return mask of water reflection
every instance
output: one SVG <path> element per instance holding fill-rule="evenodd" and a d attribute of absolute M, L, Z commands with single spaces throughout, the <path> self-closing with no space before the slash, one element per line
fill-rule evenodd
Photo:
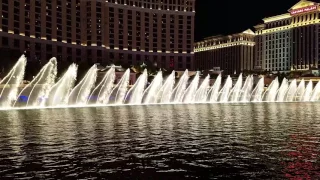
<path fill-rule="evenodd" d="M 0 112 L 0 178 L 58 178 L 62 177 L 71 178 L 82 178 L 95 177 L 112 178 L 116 177 L 123 179 L 133 176 L 137 178 L 167 177 L 184 178 L 188 177 L 195 178 L 254 179 L 265 178 L 314 179 L 320 176 L 319 159 L 319 125 L 320 110 L 317 103 L 258 103 L 256 104 L 222 104 L 132 106 L 93 108 L 28 110 Z"/>

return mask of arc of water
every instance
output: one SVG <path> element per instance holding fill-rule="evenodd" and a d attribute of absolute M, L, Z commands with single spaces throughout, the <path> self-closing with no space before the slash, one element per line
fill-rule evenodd
<path fill-rule="evenodd" d="M 247 77 L 243 87 L 241 91 L 240 97 L 240 101 L 243 102 L 250 102 L 251 94 L 253 87 L 253 76 L 251 75 Z"/>
<path fill-rule="evenodd" d="M 302 101 L 307 102 L 311 100 L 312 93 L 313 89 L 313 84 L 312 80 L 310 80 L 305 90 L 304 94 L 302 98 Z"/>
<path fill-rule="evenodd" d="M 163 85 L 157 93 L 156 98 L 158 103 L 170 103 L 170 99 L 172 95 L 173 89 L 175 82 L 175 71 L 171 71 L 173 72 L 168 76 Z"/>
<path fill-rule="evenodd" d="M 163 71 L 159 71 L 152 82 L 146 90 L 144 91 L 143 96 L 142 103 L 145 104 L 152 104 L 157 102 L 157 93 L 162 86 L 163 81 L 162 72 Z"/>
<path fill-rule="evenodd" d="M 281 85 L 277 93 L 276 100 L 278 102 L 284 102 L 285 100 L 285 96 L 286 92 L 289 87 L 289 84 L 287 79 L 285 77 L 282 81 Z"/>
<path fill-rule="evenodd" d="M 171 102 L 179 103 L 182 102 L 183 96 L 184 93 L 187 87 L 188 79 L 189 79 L 188 70 L 186 70 L 180 79 L 178 84 L 173 91 L 170 100 L 171 98 Z"/>
<path fill-rule="evenodd" d="M 242 87 L 243 78 L 242 76 L 242 72 L 239 76 L 237 81 L 235 85 L 230 92 L 231 93 L 227 96 L 229 96 L 228 98 L 230 102 L 238 102 L 239 100 Z"/>
<path fill-rule="evenodd" d="M 251 97 L 251 102 L 261 102 L 262 100 L 262 95 L 264 91 L 264 77 L 262 77 L 258 82 L 255 88 L 252 92 Z"/>
<path fill-rule="evenodd" d="M 220 73 L 219 75 L 215 81 L 214 85 L 213 85 L 209 91 L 207 100 L 212 103 L 214 102 L 218 102 L 219 93 L 220 87 L 221 89 L 221 84 L 222 78 Z"/>
<path fill-rule="evenodd" d="M 304 79 L 302 79 L 297 88 L 297 90 L 294 96 L 294 101 L 301 101 L 303 97 L 303 95 L 305 91 L 305 83 Z"/>
<path fill-rule="evenodd" d="M 82 105 L 87 103 L 87 98 L 88 98 L 91 91 L 95 84 L 97 75 L 97 66 L 96 64 L 92 66 L 86 74 L 85 76 L 76 87 L 74 87 L 70 94 L 68 98 L 68 103 L 71 105 Z"/>
<path fill-rule="evenodd" d="M 288 89 L 286 93 L 285 100 L 287 102 L 292 102 L 294 100 L 295 94 L 297 90 L 297 82 L 295 78 L 290 84 Z"/>
<path fill-rule="evenodd" d="M 0 83 L 1 85 L 4 84 L 4 87 L 2 88 L 0 96 L 1 100 L 0 105 L 1 103 L 1 107 L 11 107 L 12 103 L 17 100 L 18 90 L 19 86 L 22 82 L 24 77 L 26 64 L 27 60 L 23 54 L 19 59 L 18 61 L 10 71 L 3 79 Z"/>
<path fill-rule="evenodd" d="M 230 91 L 232 87 L 232 80 L 230 76 L 228 76 L 225 83 L 224 87 L 220 90 L 219 94 L 220 94 L 219 98 L 219 102 L 228 102 L 228 99 Z"/>
<path fill-rule="evenodd" d="M 313 90 L 310 100 L 311 101 L 315 102 L 313 101 L 319 101 L 320 99 L 320 80 L 316 85 L 314 89 Z"/>
<path fill-rule="evenodd" d="M 77 70 L 78 66 L 74 63 L 70 65 L 67 71 L 57 83 L 53 86 L 52 87 L 49 93 L 49 96 L 47 101 L 47 105 L 49 106 L 66 105 L 68 102 L 68 97 L 74 86 L 76 80 L 77 74 Z"/>
<path fill-rule="evenodd" d="M 141 104 L 143 96 L 143 93 L 147 84 L 147 82 L 148 74 L 146 68 L 141 76 L 140 74 L 140 76 L 134 85 L 128 92 L 125 98 L 126 103 L 133 104 Z"/>
<path fill-rule="evenodd" d="M 115 86 L 110 95 L 109 103 L 114 104 L 123 104 L 124 99 L 126 94 L 129 82 L 130 73 L 130 69 L 127 69 L 126 71 L 117 85 Z"/>
<path fill-rule="evenodd" d="M 209 86 L 210 80 L 210 75 L 207 75 L 207 76 L 203 81 L 199 88 L 196 92 L 195 97 L 195 102 L 199 103 L 203 103 L 206 102 L 208 96 L 209 90 L 210 84 Z"/>
<path fill-rule="evenodd" d="M 111 94 L 115 79 L 115 66 L 112 66 L 107 72 L 104 77 L 103 79 L 96 88 L 92 91 L 91 95 L 90 95 L 87 103 L 89 103 L 89 100 L 96 94 L 94 93 L 98 93 L 97 96 L 97 100 L 94 102 L 97 104 L 107 104 L 109 100 L 110 94 Z"/>
<path fill-rule="evenodd" d="M 56 77 L 57 71 L 57 65 L 56 58 L 51 58 L 48 63 L 44 66 L 43 67 L 34 79 L 20 92 L 19 97 L 29 88 L 33 86 L 30 91 L 26 105 L 27 106 L 38 106 L 43 106 L 45 102 L 44 98 L 47 98 L 50 89 L 54 83 Z M 43 98 L 41 102 L 38 101 L 39 98 Z M 35 91 L 36 88 L 41 88 L 37 91 Z M 17 101 L 15 101 L 14 106 L 16 105 Z M 40 85 L 40 87 L 37 86 Z"/>
<path fill-rule="evenodd" d="M 195 97 L 199 84 L 199 80 L 200 76 L 199 72 L 197 72 L 193 80 L 189 86 L 185 91 L 182 97 L 183 97 L 182 102 L 185 103 L 193 103 L 195 101 Z"/>
<path fill-rule="evenodd" d="M 265 92 L 263 96 L 263 101 L 272 102 L 274 102 L 277 94 L 276 94 L 279 88 L 279 84 L 278 77 L 276 77 L 272 82 Z"/>

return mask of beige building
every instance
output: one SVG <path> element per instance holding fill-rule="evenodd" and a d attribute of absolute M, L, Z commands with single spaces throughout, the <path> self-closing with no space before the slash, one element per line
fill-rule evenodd
<path fill-rule="evenodd" d="M 263 24 L 256 25 L 256 47 L 255 58 L 256 56 L 255 68 L 270 71 L 304 71 L 317 68 L 319 67 L 320 53 L 319 42 L 320 44 L 320 20 L 319 3 L 305 0 L 301 0 L 289 9 L 287 13 L 263 19 Z"/>
<path fill-rule="evenodd" d="M 220 35 L 206 38 L 202 41 L 195 43 L 195 66 L 197 70 L 212 70 L 220 72 L 222 71 L 226 74 L 238 74 L 245 70 L 252 70 L 254 67 L 254 47 L 255 43 L 254 41 L 255 33 L 249 29 L 244 32 L 225 36 Z"/>
<path fill-rule="evenodd" d="M 58 61 L 81 62 L 108 64 L 118 61 L 132 65 L 140 63 L 144 61 L 149 61 L 161 68 L 181 70 L 184 69 L 194 69 L 193 62 L 194 23 L 195 9 L 195 0 L 76 0 L 0 0 L 0 47 L 20 50 L 21 53 L 25 52 L 29 60 L 37 60 L 46 61 L 51 57 L 57 57 Z"/>

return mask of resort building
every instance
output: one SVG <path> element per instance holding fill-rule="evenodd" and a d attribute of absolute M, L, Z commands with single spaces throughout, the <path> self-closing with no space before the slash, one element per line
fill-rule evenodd
<path fill-rule="evenodd" d="M 25 53 L 29 61 L 46 61 L 53 57 L 57 57 L 58 61 L 80 62 L 108 64 L 119 61 L 125 64 L 132 65 L 140 64 L 148 61 L 160 68 L 180 70 L 187 69 L 194 69 L 193 62 L 194 23 L 195 9 L 195 0 L 75 0 L 0 0 L 0 48 L 13 49 L 21 53 Z"/>
<path fill-rule="evenodd" d="M 317 3 L 305 0 L 301 0 L 289 9 L 287 13 L 263 19 L 263 24 L 255 26 L 256 31 L 255 62 L 255 69 L 258 69 L 276 72 L 279 71 L 302 71 L 314 69 L 319 69 L 320 51 L 319 45 L 320 43 L 320 19 L 319 4 Z"/>
<path fill-rule="evenodd" d="M 222 35 L 210 37 L 206 38 L 202 41 L 195 43 L 195 68 L 202 71 L 205 70 L 221 71 L 227 74 L 238 74 L 245 70 L 252 70 L 254 67 L 254 47 L 255 43 L 254 39 L 256 34 L 251 30 L 249 29 L 241 33 L 223 36 Z"/>

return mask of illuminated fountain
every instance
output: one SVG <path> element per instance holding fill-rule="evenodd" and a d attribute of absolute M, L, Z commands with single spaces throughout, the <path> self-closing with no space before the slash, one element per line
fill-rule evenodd
<path fill-rule="evenodd" d="M 182 102 L 184 93 L 187 87 L 188 80 L 189 78 L 188 71 L 187 69 L 181 77 L 178 83 L 178 84 L 173 91 L 171 95 L 171 102 L 177 103 L 181 103 Z"/>
<path fill-rule="evenodd" d="M 132 105 L 146 104 L 193 103 L 228 103 L 261 102 L 312 102 L 320 100 L 320 81 L 313 89 L 313 83 L 310 79 L 307 84 L 303 78 L 297 86 L 297 80 L 293 79 L 290 84 L 285 77 L 280 85 L 277 76 L 268 87 L 265 87 L 264 81 L 264 77 L 260 78 L 254 87 L 254 79 L 252 75 L 245 77 L 240 74 L 234 85 L 230 76 L 227 76 L 223 85 L 222 78 L 220 74 L 211 87 L 209 74 L 204 78 L 200 85 L 200 72 L 196 73 L 190 84 L 188 69 L 184 72 L 177 83 L 175 83 L 175 70 L 164 80 L 162 72 L 160 70 L 148 86 L 148 73 L 146 68 L 133 86 L 129 86 L 130 74 L 130 69 L 126 70 L 120 80 L 115 86 L 116 76 L 115 67 L 111 66 L 100 82 L 96 82 L 98 70 L 96 65 L 92 66 L 85 75 L 83 79 L 76 85 L 77 73 L 78 66 L 72 63 L 61 78 L 56 79 L 57 69 L 57 63 L 55 58 L 50 59 L 47 64 L 42 67 L 40 71 L 29 84 L 25 85 L 23 89 L 19 92 L 19 87 L 23 86 L 22 81 L 23 81 L 26 64 L 26 58 L 22 55 L 5 78 L 1 81 L 1 94 L 0 104 L 2 109 L 19 108 L 29 108 L 91 106 L 131 104 Z"/>
<path fill-rule="evenodd" d="M 320 99 L 320 81 L 319 81 L 312 92 L 312 94 L 310 100 L 310 101 L 314 102 L 315 101 L 319 101 Z"/>
<path fill-rule="evenodd" d="M 56 77 L 57 71 L 57 62 L 55 58 L 51 58 L 48 62 L 40 71 L 32 81 L 20 92 L 19 97 L 23 96 L 27 97 L 27 101 L 26 104 L 17 104 L 18 100 L 14 103 L 14 106 L 18 106 L 35 107 L 44 106 L 46 101 L 46 99 L 49 95 L 49 92 L 52 86 L 54 85 Z"/>
<path fill-rule="evenodd" d="M 295 78 L 290 84 L 285 96 L 285 100 L 286 102 L 290 102 L 294 101 L 295 94 L 297 90 L 297 82 Z"/>
<path fill-rule="evenodd" d="M 262 95 L 264 91 L 264 78 L 262 77 L 259 81 L 257 85 L 253 91 L 252 90 L 251 97 L 251 102 L 261 102 L 262 100 Z"/>
<path fill-rule="evenodd" d="M 197 72 L 193 80 L 189 86 L 184 93 L 183 96 L 182 102 L 185 103 L 191 103 L 195 102 L 195 96 L 199 85 L 199 81 L 200 75 L 199 77 L 199 72 Z"/>
<path fill-rule="evenodd" d="M 276 79 L 272 81 L 272 82 L 268 88 L 265 92 L 263 96 L 263 101 L 272 102 L 274 102 L 275 101 L 279 86 L 278 76 L 277 78 L 276 76 Z"/>
<path fill-rule="evenodd" d="M 3 78 L 3 79 L 0 83 L 2 90 L 1 89 L 0 100 L 0 107 L 3 108 L 7 108 L 11 107 L 13 103 L 17 100 L 18 96 L 18 91 L 19 87 L 22 83 L 24 77 L 25 71 L 25 69 L 27 61 L 24 55 L 22 55 L 7 76 Z"/>
<path fill-rule="evenodd" d="M 173 71 L 167 78 L 164 84 L 156 94 L 156 99 L 158 103 L 170 103 L 170 101 L 172 94 L 175 82 L 175 71 Z"/>
<path fill-rule="evenodd" d="M 125 96 L 127 92 L 127 88 L 129 84 L 130 73 L 130 69 L 127 69 L 123 76 L 119 82 L 112 91 L 110 95 L 108 103 L 111 104 L 123 104 Z"/>
<path fill-rule="evenodd" d="M 232 102 L 238 102 L 240 98 L 242 86 L 243 80 L 242 74 L 240 74 L 236 83 L 232 89 L 229 95 L 229 101 Z"/>
<path fill-rule="evenodd" d="M 93 91 L 91 94 L 89 99 L 88 100 L 88 104 L 107 104 L 109 100 L 112 89 L 114 85 L 115 77 L 115 68 L 113 65 L 107 72 L 104 77 L 103 79 Z"/>
<path fill-rule="evenodd" d="M 222 78 L 221 75 L 219 75 L 216 80 L 214 84 L 210 90 L 209 91 L 208 95 L 209 95 L 207 99 L 209 103 L 210 102 L 212 103 L 214 102 L 218 102 L 219 92 L 220 91 Z"/>
<path fill-rule="evenodd" d="M 230 91 L 232 87 L 232 80 L 230 76 L 228 76 L 225 83 L 223 87 L 220 91 L 219 94 L 219 102 L 228 102 L 228 99 Z"/>
<path fill-rule="evenodd" d="M 195 102 L 198 103 L 203 103 L 207 101 L 207 99 L 209 91 L 208 91 L 210 87 L 210 75 L 207 75 L 207 76 L 203 81 L 199 88 L 196 92 L 195 97 Z"/>
<path fill-rule="evenodd" d="M 75 84 L 77 76 L 77 72 L 78 66 L 75 64 L 71 64 L 68 69 L 67 71 L 57 83 L 53 86 L 52 87 L 49 92 L 49 96 L 46 102 L 46 105 L 50 106 L 54 106 L 67 105 L 68 103 L 69 94 L 70 94 Z"/>
<path fill-rule="evenodd" d="M 95 85 L 96 80 L 97 76 L 97 66 L 95 65 L 93 65 L 86 74 L 85 76 L 80 82 L 71 92 L 68 99 L 68 104 L 71 105 L 85 105 L 87 102 L 90 94 Z"/>
<path fill-rule="evenodd" d="M 313 87 L 313 82 L 310 80 L 306 88 L 302 98 L 301 101 L 307 102 L 310 101 L 312 95 Z"/>
<path fill-rule="evenodd" d="M 140 75 L 138 79 L 134 85 L 128 92 L 125 98 L 125 103 L 128 104 L 141 104 L 143 96 L 144 91 L 147 84 L 147 80 L 148 76 L 147 69 L 145 69 L 143 73 Z"/>
<path fill-rule="evenodd" d="M 240 102 L 250 102 L 251 94 L 253 86 L 253 80 L 254 80 L 252 75 L 251 75 L 247 77 L 243 87 L 241 90 L 240 98 Z"/>
<path fill-rule="evenodd" d="M 282 81 L 280 88 L 279 88 L 277 93 L 276 100 L 278 102 L 284 102 L 284 97 L 285 99 L 286 92 L 289 86 L 289 85 L 288 81 L 285 77 Z"/>
<path fill-rule="evenodd" d="M 143 105 L 144 104 L 152 104 L 157 103 L 157 93 L 162 86 L 163 80 L 162 71 L 159 71 L 150 85 L 144 92 L 142 100 Z"/>

